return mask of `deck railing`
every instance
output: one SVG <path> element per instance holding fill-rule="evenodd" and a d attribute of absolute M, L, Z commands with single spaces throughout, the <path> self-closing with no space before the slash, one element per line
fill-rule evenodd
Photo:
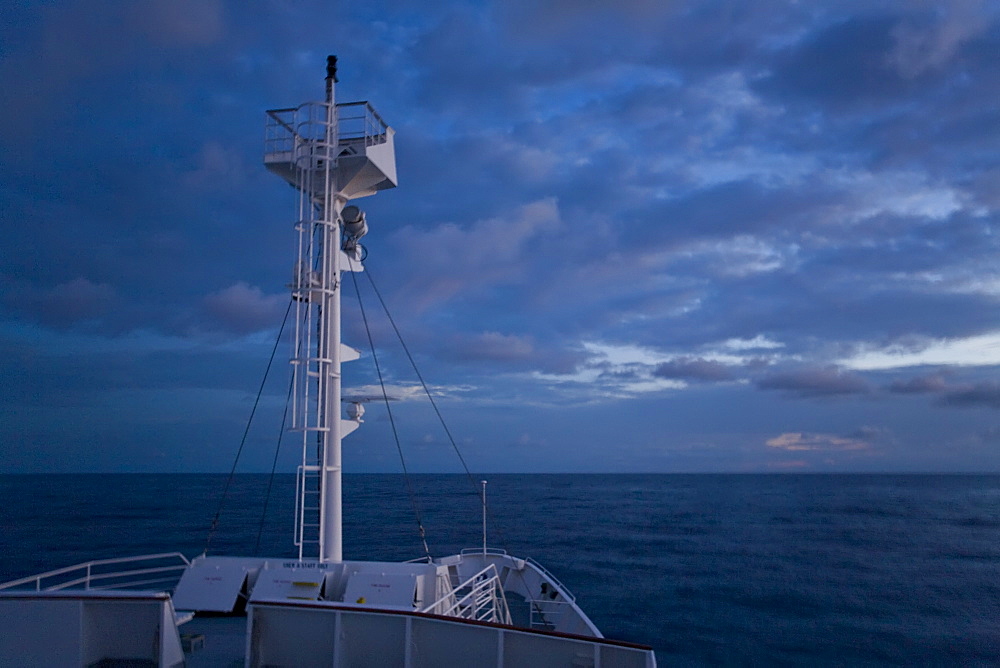
<path fill-rule="evenodd" d="M 554 584 L 563 595 L 567 599 L 575 602 L 575 595 L 560 581 L 549 571 L 543 566 L 532 558 L 528 558 L 520 559 L 530 564 L 547 578 L 550 583 Z M 506 550 L 497 548 L 487 548 L 485 554 L 490 555 L 514 558 L 509 556 Z M 483 548 L 465 548 L 461 550 L 461 555 L 480 555 L 484 554 Z"/>
<path fill-rule="evenodd" d="M 456 587 L 450 592 L 421 611 L 427 613 L 491 622 L 510 624 L 511 620 L 502 586 L 495 566 L 491 564 Z"/>
<path fill-rule="evenodd" d="M 172 589 L 191 562 L 183 555 L 177 552 L 89 561 L 0 584 L 0 591 L 9 590 L 57 591 L 74 589 L 93 590 L 124 589 L 132 590 L 149 589 L 159 591 Z"/>
<path fill-rule="evenodd" d="M 544 599 L 528 599 L 527 602 L 530 607 L 529 620 L 531 628 L 546 630 L 553 630 L 558 627 L 562 617 L 567 612 L 572 610 L 573 604 L 567 601 L 559 601 Z"/>

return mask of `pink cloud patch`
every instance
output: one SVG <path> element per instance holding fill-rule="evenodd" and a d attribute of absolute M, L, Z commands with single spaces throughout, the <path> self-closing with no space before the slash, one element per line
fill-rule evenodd
<path fill-rule="evenodd" d="M 866 450 L 872 446 L 866 441 L 854 438 L 846 438 L 828 434 L 813 434 L 798 432 L 788 432 L 767 440 L 765 444 L 769 447 L 788 452 L 832 452 Z"/>

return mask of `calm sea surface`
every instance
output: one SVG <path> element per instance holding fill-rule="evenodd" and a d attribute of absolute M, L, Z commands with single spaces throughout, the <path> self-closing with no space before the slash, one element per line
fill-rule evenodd
<path fill-rule="evenodd" d="M 1000 476 L 871 475 L 489 475 L 490 545 L 539 560 L 575 594 L 580 605 L 607 636 L 655 646 L 661 665 L 747 664 L 768 665 L 1000 665 Z M 202 552 L 227 477 L 215 475 L 64 475 L 60 476 L 0 476 L 0 581 L 97 558 L 177 550 L 191 556 Z M 345 475 L 345 557 L 400 561 L 424 555 L 403 477 L 395 475 Z M 414 475 L 413 486 L 434 557 L 482 544 L 477 482 L 458 475 Z M 250 556 L 255 552 L 268 476 L 237 475 L 209 552 Z M 263 556 L 290 556 L 294 479 L 287 475 L 276 477 L 258 551 Z"/>

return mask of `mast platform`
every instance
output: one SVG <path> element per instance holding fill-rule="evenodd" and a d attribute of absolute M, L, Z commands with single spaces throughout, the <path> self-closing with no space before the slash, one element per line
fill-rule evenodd
<path fill-rule="evenodd" d="M 316 198 L 324 198 L 327 185 L 325 181 L 326 161 L 331 160 L 332 191 L 352 200 L 397 186 L 394 144 L 394 131 L 367 101 L 336 103 L 337 145 L 331 148 L 324 139 L 327 128 L 327 103 L 311 102 L 292 108 L 268 110 L 265 130 L 264 164 L 270 171 L 297 188 L 306 180 L 309 184 L 309 194 Z"/>

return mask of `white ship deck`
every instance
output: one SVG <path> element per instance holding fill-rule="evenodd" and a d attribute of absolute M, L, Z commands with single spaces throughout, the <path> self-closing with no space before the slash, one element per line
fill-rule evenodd
<path fill-rule="evenodd" d="M 0 664 L 62 666 L 413 666 L 548 666 L 650 668 L 656 665 L 651 648 L 604 639 L 562 585 L 537 564 L 496 551 L 468 551 L 432 562 L 352 562 L 332 563 L 225 557 L 199 557 L 184 566 L 178 580 L 172 554 L 92 562 L 0 585 L 0 615 L 9 622 L 0 627 Z M 157 591 L 134 591 L 149 586 L 151 576 L 170 575 L 176 584 Z M 513 606 L 516 625 L 506 613 L 508 598 Z"/>

